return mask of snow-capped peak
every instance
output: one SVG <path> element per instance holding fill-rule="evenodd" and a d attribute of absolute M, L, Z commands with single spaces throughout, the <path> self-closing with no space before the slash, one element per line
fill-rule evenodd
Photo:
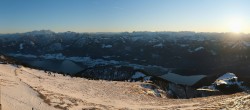
<path fill-rule="evenodd" d="M 198 90 L 205 90 L 212 91 L 216 91 L 220 88 L 217 87 L 225 85 L 228 87 L 235 85 L 236 85 L 240 88 L 242 88 L 244 87 L 240 84 L 244 83 L 240 81 L 239 83 L 238 78 L 234 73 L 227 73 L 223 75 L 216 79 L 214 83 L 211 83 L 213 84 L 209 86 L 205 86 L 201 88 L 197 89 Z"/>
<path fill-rule="evenodd" d="M 28 32 L 25 34 L 34 35 L 45 35 L 43 34 L 47 35 L 56 33 L 50 30 L 33 30 L 35 31 Z"/>
<path fill-rule="evenodd" d="M 227 73 L 223 75 L 216 79 L 219 80 L 232 79 L 237 79 L 236 75 L 233 73 Z"/>
<path fill-rule="evenodd" d="M 216 79 L 217 80 L 213 83 L 216 85 L 226 84 L 227 85 L 238 84 L 238 80 L 237 82 L 238 77 L 235 77 L 237 76 L 233 73 L 227 73 L 223 75 Z"/>

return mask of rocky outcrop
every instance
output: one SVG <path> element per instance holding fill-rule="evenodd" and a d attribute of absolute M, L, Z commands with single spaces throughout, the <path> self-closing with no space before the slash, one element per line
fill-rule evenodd
<path fill-rule="evenodd" d="M 205 86 L 201 88 L 197 89 L 200 90 L 215 91 L 219 91 L 223 93 L 224 94 L 230 94 L 243 91 L 244 87 L 245 88 L 242 84 L 244 82 L 238 81 L 238 77 L 233 73 L 226 73 L 222 75 L 215 80 L 214 83 L 213 83 L 209 86 Z"/>
<path fill-rule="evenodd" d="M 218 91 L 214 91 L 202 90 L 198 90 L 189 86 L 180 85 L 172 83 L 169 83 L 168 88 L 169 93 L 172 93 L 169 95 L 172 95 L 172 97 L 177 98 L 189 98 L 204 97 L 215 95 L 219 95 L 223 94 L 222 92 Z"/>
<path fill-rule="evenodd" d="M 152 83 L 156 85 L 162 90 L 166 91 L 167 96 L 173 98 L 181 98 L 179 99 L 188 98 L 203 97 L 215 95 L 219 95 L 223 94 L 222 92 L 218 91 L 201 90 L 197 90 L 197 89 L 190 86 L 177 84 L 167 81 L 157 77 L 152 77 L 151 79 Z"/>

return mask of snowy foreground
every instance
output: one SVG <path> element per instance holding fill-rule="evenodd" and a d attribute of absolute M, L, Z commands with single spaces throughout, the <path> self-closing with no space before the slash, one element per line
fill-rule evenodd
<path fill-rule="evenodd" d="M 98 109 L 105 109 L 109 110 L 116 109 L 175 109 L 223 109 L 221 108 L 230 109 L 250 109 L 250 94 L 246 93 L 240 93 L 229 95 L 225 95 L 208 97 L 191 99 L 173 99 L 156 97 L 150 93 L 154 92 L 146 88 L 141 87 L 142 82 L 123 82 L 95 80 L 90 80 L 82 78 L 72 78 L 68 76 L 64 76 L 60 74 L 55 74 L 49 75 L 43 71 L 36 70 L 23 67 L 19 68 L 11 65 L 6 65 L 0 64 L 1 93 L 1 104 L 3 110 L 32 110 L 32 108 L 35 110 L 48 110 L 67 109 L 71 110 Z"/>

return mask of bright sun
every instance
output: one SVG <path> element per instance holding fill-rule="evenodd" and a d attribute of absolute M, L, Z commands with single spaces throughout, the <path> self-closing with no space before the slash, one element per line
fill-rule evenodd
<path fill-rule="evenodd" d="M 230 23 L 230 31 L 235 33 L 239 33 L 242 32 L 242 25 L 241 21 L 237 20 L 232 20 Z"/>

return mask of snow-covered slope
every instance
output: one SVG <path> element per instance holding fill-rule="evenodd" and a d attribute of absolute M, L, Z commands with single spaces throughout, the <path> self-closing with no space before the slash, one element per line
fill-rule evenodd
<path fill-rule="evenodd" d="M 85 79 L 79 78 L 72 78 L 68 76 L 64 76 L 60 74 L 54 73 L 50 75 L 41 71 L 23 67 L 19 68 L 14 66 L 8 65 L 4 65 L 0 64 L 1 84 L 2 106 L 4 110 L 25 110 L 34 108 L 35 109 L 43 110 L 66 109 L 75 110 L 95 108 L 98 109 L 107 109 L 130 108 L 138 109 L 141 108 L 154 108 L 153 106 L 149 105 L 142 106 L 142 103 L 150 103 L 150 101 L 155 100 L 150 94 L 156 92 L 148 88 L 143 88 L 139 82 L 134 83 L 124 82 L 93 81 Z M 155 108 L 161 108 L 161 106 Z"/>
<path fill-rule="evenodd" d="M 31 87 L 24 82 L 16 75 L 20 73 L 19 72 L 17 72 L 21 70 L 17 70 L 17 67 L 9 65 L 5 65 L 1 64 L 0 67 L 1 91 L 1 100 L 2 110 L 32 110 L 33 107 L 33 109 L 44 110 L 57 110 L 57 108 L 50 106 L 46 103 L 45 103 L 43 99 L 40 98 L 40 94 L 32 89 L 32 87 Z"/>
<path fill-rule="evenodd" d="M 241 93 L 230 95 L 215 96 L 211 97 L 188 99 L 183 100 L 177 99 L 171 99 L 164 97 L 160 97 L 163 92 L 156 87 L 147 83 L 135 82 L 125 82 L 107 81 L 101 80 L 97 81 L 80 78 L 74 78 L 55 73 L 49 74 L 44 73 L 44 71 L 37 70 L 24 67 L 18 67 L 4 64 L 0 64 L 1 98 L 1 104 L 3 110 L 31 110 L 32 108 L 36 110 L 48 110 L 67 109 L 71 110 L 94 109 L 114 110 L 121 109 L 155 109 L 160 110 L 173 109 L 245 109 L 245 110 L 249 109 L 249 101 L 250 95 L 246 93 Z M 142 73 L 138 73 L 133 77 L 144 76 Z"/>

